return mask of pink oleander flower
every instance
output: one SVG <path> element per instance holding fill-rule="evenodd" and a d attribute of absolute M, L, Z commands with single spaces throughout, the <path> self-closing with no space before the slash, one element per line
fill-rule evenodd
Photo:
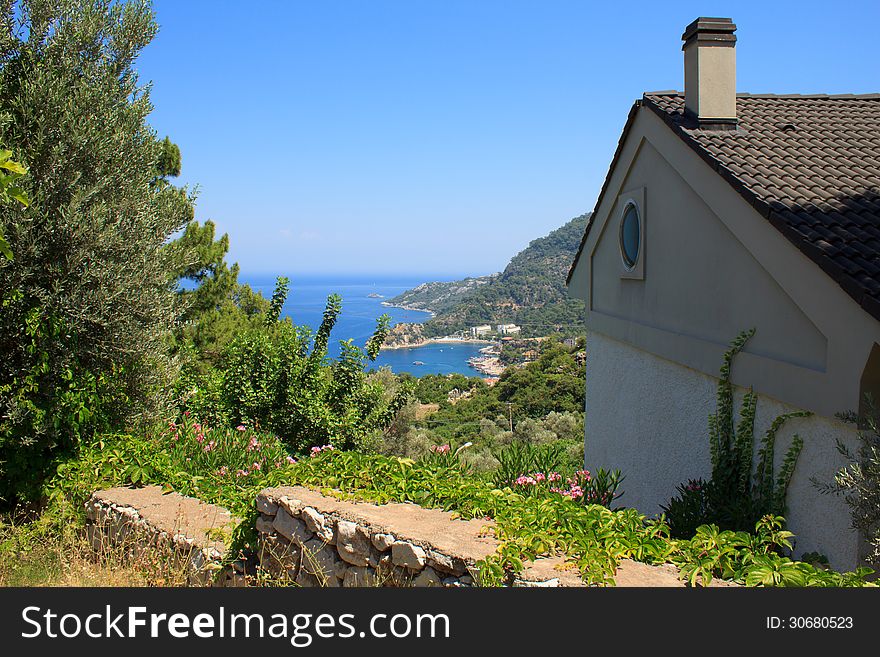
<path fill-rule="evenodd" d="M 451 448 L 449 444 L 445 444 L 443 445 L 434 445 L 429 448 L 432 453 L 443 455 L 450 453 Z"/>
<path fill-rule="evenodd" d="M 533 485 L 538 484 L 535 478 L 528 475 L 522 475 L 515 480 L 515 484 L 520 486 Z"/>
<path fill-rule="evenodd" d="M 562 478 L 561 474 L 560 474 L 556 472 L 552 472 L 548 474 L 548 481 L 552 483 L 552 482 L 556 482 L 561 480 Z"/>
<path fill-rule="evenodd" d="M 286 458 L 287 465 L 288 464 L 294 464 L 297 462 L 296 459 L 289 455 Z"/>
<path fill-rule="evenodd" d="M 538 482 L 542 482 L 546 480 L 546 476 L 542 473 L 538 472 L 539 473 L 534 473 L 534 479 Z"/>
<path fill-rule="evenodd" d="M 219 475 L 224 476 L 228 475 L 228 468 L 225 466 L 221 466 L 218 471 Z"/>
<path fill-rule="evenodd" d="M 251 469 L 255 471 L 261 470 L 261 465 L 259 462 L 255 462 L 251 465 Z"/>
<path fill-rule="evenodd" d="M 332 444 L 327 444 L 322 446 L 313 446 L 310 450 L 310 455 L 315 456 L 325 451 L 333 450 L 335 449 Z"/>
<path fill-rule="evenodd" d="M 195 437 L 196 441 L 200 444 L 204 442 L 206 436 L 202 433 L 197 433 Z"/>
<path fill-rule="evenodd" d="M 212 451 L 214 450 L 216 446 L 216 442 L 212 439 L 210 442 L 203 447 L 203 451 L 207 453 Z"/>
<path fill-rule="evenodd" d="M 251 437 L 247 447 L 247 451 L 253 451 L 257 449 L 261 446 L 259 442 L 256 437 Z"/>
<path fill-rule="evenodd" d="M 241 424 L 236 427 L 237 432 L 238 431 L 245 431 L 246 429 L 245 425 Z"/>

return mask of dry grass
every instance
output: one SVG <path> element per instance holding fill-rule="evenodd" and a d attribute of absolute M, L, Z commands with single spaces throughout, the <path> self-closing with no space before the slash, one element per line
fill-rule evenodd
<path fill-rule="evenodd" d="M 88 531 L 72 518 L 23 518 L 6 515 L 0 519 L 0 586 L 130 587 L 186 586 L 188 582 L 187 556 L 160 545 L 145 548 L 132 536 L 126 536 L 117 542 L 108 541 L 101 527 L 95 532 Z"/>

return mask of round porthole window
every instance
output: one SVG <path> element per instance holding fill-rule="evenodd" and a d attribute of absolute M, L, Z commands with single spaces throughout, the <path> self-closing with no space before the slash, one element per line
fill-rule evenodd
<path fill-rule="evenodd" d="M 633 203 L 629 203 L 626 207 L 623 214 L 620 225 L 620 249 L 624 263 L 627 269 L 632 269 L 635 265 L 638 259 L 641 241 L 640 228 L 640 223 L 637 206 Z"/>

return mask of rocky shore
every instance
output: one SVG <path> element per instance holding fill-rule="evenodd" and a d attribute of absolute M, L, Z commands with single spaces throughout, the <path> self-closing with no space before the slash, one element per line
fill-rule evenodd
<path fill-rule="evenodd" d="M 408 348 L 415 348 L 437 343 L 470 344 L 495 344 L 491 340 L 467 338 L 454 336 L 434 337 L 425 337 L 421 324 L 407 323 L 401 323 L 393 326 L 380 349 L 385 350 Z"/>
<path fill-rule="evenodd" d="M 436 313 L 430 309 L 413 306 L 405 304 L 397 304 L 391 303 L 387 301 L 384 301 L 380 304 L 387 307 L 398 308 L 404 310 L 411 311 L 428 313 L 431 318 L 435 317 Z"/>

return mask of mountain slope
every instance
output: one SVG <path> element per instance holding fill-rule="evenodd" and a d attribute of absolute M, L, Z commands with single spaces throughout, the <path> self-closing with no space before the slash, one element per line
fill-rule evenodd
<path fill-rule="evenodd" d="M 584 305 L 582 301 L 569 298 L 565 286 L 566 275 L 584 232 L 589 216 L 585 214 L 573 219 L 547 236 L 534 240 L 522 251 L 514 256 L 501 274 L 456 282 L 423 284 L 388 301 L 392 305 L 416 305 L 411 300 L 420 298 L 422 305 L 418 306 L 435 312 L 436 316 L 422 327 L 425 337 L 450 334 L 481 324 L 514 323 L 522 326 L 524 335 L 544 335 L 557 331 L 573 334 L 583 333 Z"/>
<path fill-rule="evenodd" d="M 423 283 L 384 302 L 387 305 L 411 309 L 428 310 L 436 314 L 451 310 L 464 297 L 475 289 L 492 281 L 501 274 L 495 274 L 479 277 L 467 278 L 455 281 L 438 281 Z"/>

